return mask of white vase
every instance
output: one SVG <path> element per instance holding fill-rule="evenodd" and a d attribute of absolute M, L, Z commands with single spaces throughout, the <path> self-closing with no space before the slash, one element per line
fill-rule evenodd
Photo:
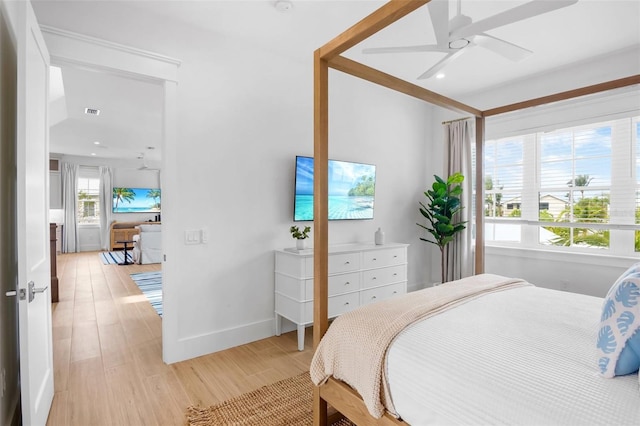
<path fill-rule="evenodd" d="M 296 249 L 301 250 L 305 249 L 306 247 L 306 239 L 296 239 Z"/>
<path fill-rule="evenodd" d="M 374 240 L 375 238 L 375 244 L 378 245 L 383 245 L 385 242 L 385 235 L 381 228 L 377 228 L 379 229 L 375 232 Z"/>

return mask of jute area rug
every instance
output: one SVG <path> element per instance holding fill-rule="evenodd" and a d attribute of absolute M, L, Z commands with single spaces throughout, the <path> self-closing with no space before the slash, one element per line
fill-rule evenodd
<path fill-rule="evenodd" d="M 299 375 L 275 383 L 206 408 L 194 407 L 189 407 L 187 414 L 187 426 L 216 426 L 227 425 L 232 426 L 308 426 L 313 424 L 312 409 L 312 385 L 308 371 Z M 349 426 L 353 424 L 343 418 L 332 426 Z"/>

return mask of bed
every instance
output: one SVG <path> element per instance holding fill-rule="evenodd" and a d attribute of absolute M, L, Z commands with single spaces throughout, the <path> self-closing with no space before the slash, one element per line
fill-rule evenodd
<path fill-rule="evenodd" d="M 475 121 L 475 147 L 477 160 L 483 159 L 485 123 L 486 118 L 519 110 L 639 84 L 640 75 L 633 75 L 615 80 L 489 109 L 484 111 L 446 97 L 349 59 L 341 55 L 346 51 L 379 31 L 428 3 L 430 0 L 392 0 L 315 51 L 314 56 L 314 156 L 315 160 L 314 179 L 314 287 L 314 348 L 318 347 L 329 326 L 328 317 L 328 168 L 329 136 L 328 128 L 329 114 L 329 68 L 333 69 L 405 94 L 432 104 L 467 115 L 471 115 Z M 371 415 L 359 394 L 343 382 L 331 376 L 314 389 L 314 426 L 327 424 L 327 405 L 329 404 L 358 424 L 395 425 L 404 424 L 386 411 L 379 419 Z M 475 169 L 476 192 L 475 197 L 475 274 L 484 273 L 484 203 L 483 194 L 484 170 L 482 161 L 477 161 Z M 501 417 L 487 420 L 488 423 L 502 423 Z M 434 422 L 439 423 L 438 413 L 434 413 Z M 638 376 L 635 374 L 635 389 L 637 393 Z M 619 381 L 616 377 L 617 382 L 632 382 L 627 378 Z M 450 396 L 447 401 L 457 398 Z"/>
<path fill-rule="evenodd" d="M 590 425 L 595 424 L 640 425 L 640 392 L 637 372 L 611 379 L 604 378 L 598 368 L 596 342 L 603 309 L 603 299 L 595 297 L 541 288 L 520 280 L 485 273 L 418 292 L 352 312 L 336 319 L 318 347 L 311 365 L 312 381 L 323 385 L 331 376 L 354 387 L 363 400 L 371 419 L 362 424 L 372 423 L 386 414 L 412 425 L 497 424 L 537 425 L 560 424 Z"/>

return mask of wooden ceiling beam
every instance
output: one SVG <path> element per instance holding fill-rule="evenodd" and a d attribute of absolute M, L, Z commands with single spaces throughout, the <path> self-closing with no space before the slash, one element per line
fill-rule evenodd
<path fill-rule="evenodd" d="M 567 91 L 525 101 L 490 109 L 483 112 L 484 117 L 488 117 L 524 109 L 575 98 L 629 86 L 637 84 L 640 84 L 640 74 L 628 77 L 619 79 L 593 85 Z"/>
<path fill-rule="evenodd" d="M 330 67 L 351 75 L 391 89 L 453 111 L 468 113 L 478 117 L 482 117 L 482 111 L 421 87 L 352 60 L 346 58 L 342 56 L 337 56 L 328 62 Z"/>
<path fill-rule="evenodd" d="M 417 9 L 432 0 L 392 0 L 387 3 L 366 17 L 320 48 L 319 51 L 321 59 L 329 60 L 341 54 L 362 41 Z"/>

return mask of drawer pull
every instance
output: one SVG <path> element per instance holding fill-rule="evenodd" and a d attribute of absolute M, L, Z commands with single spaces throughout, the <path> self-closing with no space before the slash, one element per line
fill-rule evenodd
<path fill-rule="evenodd" d="M 373 276 L 375 277 L 372 277 L 372 280 L 377 280 L 377 277 Z"/>
<path fill-rule="evenodd" d="M 394 290 L 393 294 L 397 294 L 399 292 L 395 291 Z"/>
<path fill-rule="evenodd" d="M 349 304 L 349 302 L 345 302 L 344 305 L 344 306 L 348 306 Z"/>
<path fill-rule="evenodd" d="M 376 261 L 377 261 L 377 258 L 374 258 L 371 260 Z"/>
<path fill-rule="evenodd" d="M 350 285 L 350 282 L 347 281 L 347 283 L 346 281 L 344 285 L 347 286 L 345 285 Z"/>
<path fill-rule="evenodd" d="M 350 263 L 351 262 L 347 261 L 346 260 L 345 265 L 349 265 Z"/>
<path fill-rule="evenodd" d="M 396 255 L 393 256 L 394 259 L 399 257 Z"/>
<path fill-rule="evenodd" d="M 398 274 L 397 273 L 393 273 L 393 276 L 397 276 Z"/>
<path fill-rule="evenodd" d="M 371 297 L 372 300 L 377 298 L 375 295 Z"/>

